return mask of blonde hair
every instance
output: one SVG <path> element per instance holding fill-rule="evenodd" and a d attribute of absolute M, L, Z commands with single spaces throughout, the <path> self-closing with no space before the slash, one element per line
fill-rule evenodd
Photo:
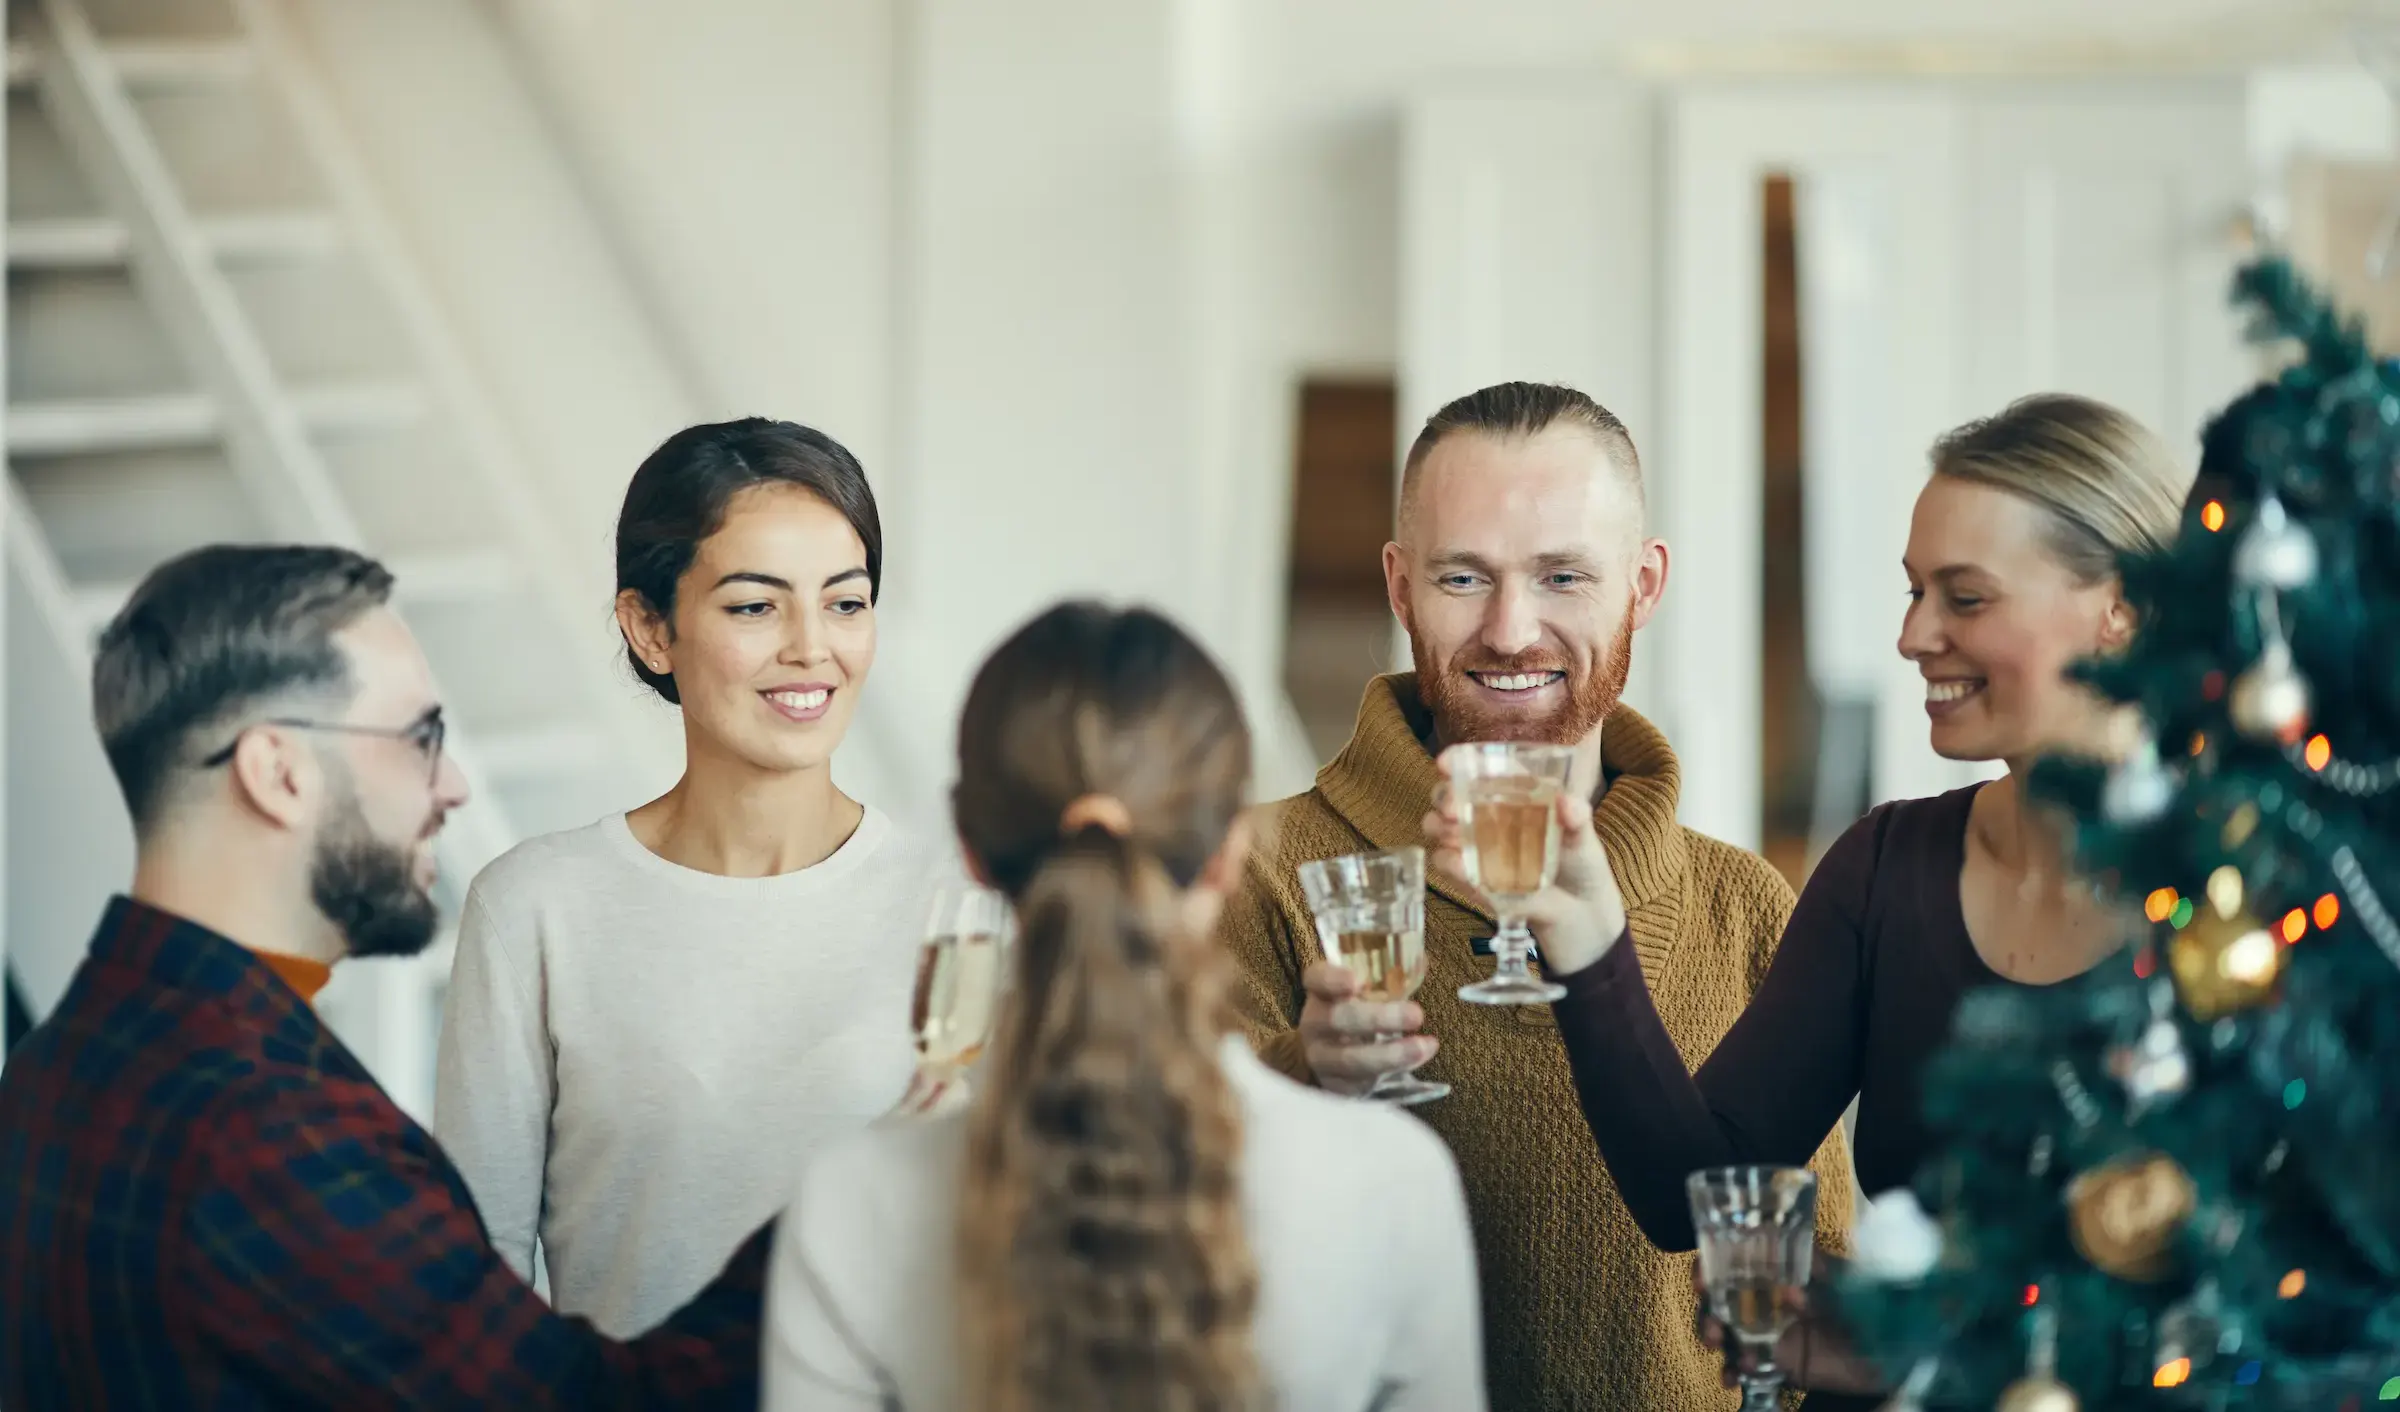
<path fill-rule="evenodd" d="M 1225 842 L 1244 800 L 1251 745 L 1232 686 L 1195 643 L 1158 614 L 1071 603 L 1046 613 L 1002 645 L 978 674 L 963 711 L 954 812 L 962 840 L 1019 913 L 1013 987 L 969 1122 L 959 1250 L 965 1365 L 978 1412 L 1138 1408 L 1148 1412 L 1247 1412 L 1258 1405 L 1258 1374 L 1250 1339 L 1258 1280 L 1240 1209 L 1241 1119 L 1216 1055 L 1228 1025 L 1219 948 L 1185 934 L 1178 901 Z M 1071 807 L 1097 794 L 1116 805 L 1107 821 Z"/>
<path fill-rule="evenodd" d="M 2053 393 L 2020 397 L 1996 415 L 1967 423 L 1939 437 L 1932 450 L 1933 474 L 1997 489 L 2033 503 L 2049 513 L 2051 551 L 2081 582 L 2094 583 L 2115 573 L 2122 556 L 2161 552 L 2175 537 L 2193 474 L 2148 427 L 2113 406 L 2083 397 Z"/>

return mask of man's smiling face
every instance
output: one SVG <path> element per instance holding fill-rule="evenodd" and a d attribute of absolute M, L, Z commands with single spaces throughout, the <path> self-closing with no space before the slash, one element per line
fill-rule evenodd
<path fill-rule="evenodd" d="M 1664 583 L 1665 547 L 1644 537 L 1641 495 L 1634 474 L 1617 464 L 1607 446 L 1582 426 L 1557 424 L 1529 436 L 1495 436 L 1470 429 L 1445 436 L 1424 455 L 1404 496 L 1398 540 L 1384 551 L 1391 605 L 1410 635 L 1420 692 L 1443 743 L 1497 739 L 1572 744 L 1585 740 L 1618 703 L 1627 679 L 1633 633 L 1653 614 Z"/>

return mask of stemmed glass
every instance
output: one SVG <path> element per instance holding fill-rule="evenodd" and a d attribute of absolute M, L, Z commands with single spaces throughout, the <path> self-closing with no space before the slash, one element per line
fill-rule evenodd
<path fill-rule="evenodd" d="M 940 1084 L 956 1077 L 975 1064 L 991 1039 L 1000 998 L 1005 988 L 1007 947 L 1013 914 L 1004 895 L 991 888 L 963 884 L 937 891 L 918 960 L 911 1010 L 911 1028 L 917 1054 L 918 1084 Z"/>
<path fill-rule="evenodd" d="M 1493 976 L 1460 989 L 1460 999 L 1487 1005 L 1546 1004 L 1565 995 L 1564 987 L 1534 977 L 1527 966 L 1535 944 L 1521 909 L 1554 880 L 1561 848 L 1556 802 L 1567 786 L 1574 753 L 1570 747 L 1501 742 L 1466 745 L 1444 753 L 1460 821 L 1463 861 L 1468 881 L 1492 902 L 1499 927 L 1493 941 L 1496 964 Z"/>
<path fill-rule="evenodd" d="M 1701 1275 L 1713 1315 L 1725 1325 L 1739 1349 L 1730 1348 L 1742 1390 L 1741 1412 L 1774 1412 L 1787 1373 L 1775 1361 L 1775 1346 L 1794 1318 L 1783 1291 L 1806 1286 L 1815 1247 L 1816 1176 L 1803 1168 L 1743 1166 L 1701 1170 L 1690 1175 L 1686 1185 L 1695 1229 Z"/>
<path fill-rule="evenodd" d="M 1300 864 L 1298 872 L 1326 957 L 1359 978 L 1361 1000 L 1399 1003 L 1413 997 L 1428 970 L 1423 935 L 1425 860 L 1423 848 L 1409 847 L 1390 851 L 1355 854 Z M 1446 1096 L 1452 1091 L 1448 1084 L 1420 1079 L 1404 1070 L 1380 1075 L 1364 1096 L 1397 1104 L 1414 1104 Z M 1393 1043 L 1402 1036 L 1378 1033 L 1375 1043 Z"/>

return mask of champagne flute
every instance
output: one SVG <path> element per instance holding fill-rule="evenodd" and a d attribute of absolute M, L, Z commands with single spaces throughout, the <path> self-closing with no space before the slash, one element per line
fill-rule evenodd
<path fill-rule="evenodd" d="M 1700 1170 L 1686 1178 L 1703 1283 L 1712 1312 L 1729 1330 L 1742 1394 L 1741 1412 L 1775 1412 L 1786 1373 L 1775 1361 L 1775 1346 L 1794 1318 L 1783 1297 L 1785 1289 L 1806 1287 L 1813 1257 L 1817 1187 L 1814 1174 L 1802 1168 L 1742 1166 Z"/>
<path fill-rule="evenodd" d="M 1004 986 L 1011 913 L 1006 897 L 993 889 L 962 884 L 937 892 L 918 960 L 910 1019 L 920 1083 L 948 1081 L 973 1066 L 989 1043 Z"/>
<path fill-rule="evenodd" d="M 1392 1003 L 1412 998 L 1428 970 L 1423 935 L 1425 861 L 1423 849 L 1414 846 L 1390 851 L 1355 854 L 1300 864 L 1298 872 L 1326 956 L 1359 978 L 1361 1000 Z M 1449 1095 L 1449 1084 L 1423 1080 L 1403 1070 L 1380 1075 L 1364 1096 L 1397 1104 L 1421 1103 Z M 1393 1043 L 1403 1037 L 1397 1034 L 1377 1034 L 1375 1043 Z"/>
<path fill-rule="evenodd" d="M 1497 964 L 1491 978 L 1462 987 L 1458 996 L 1468 1002 L 1492 1005 L 1545 1004 L 1565 996 L 1564 987 L 1534 977 L 1526 965 L 1535 944 L 1521 909 L 1555 879 L 1561 845 L 1556 802 L 1567 786 L 1574 754 L 1570 747 L 1498 742 L 1471 744 L 1445 753 L 1461 828 L 1463 861 L 1468 880 L 1493 904 L 1499 928 L 1492 942 Z"/>

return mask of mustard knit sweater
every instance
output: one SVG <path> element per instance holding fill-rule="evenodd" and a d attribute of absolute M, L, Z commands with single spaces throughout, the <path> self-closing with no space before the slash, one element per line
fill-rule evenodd
<path fill-rule="evenodd" d="M 1495 930 L 1490 915 L 1447 878 L 1431 879 L 1425 922 L 1429 969 L 1418 999 L 1441 1050 L 1421 1073 L 1453 1084 L 1452 1095 L 1412 1109 L 1450 1144 L 1463 1173 L 1478 1247 L 1490 1405 L 1498 1412 L 1687 1412 L 1733 1407 L 1736 1397 L 1719 1386 L 1719 1358 L 1694 1340 L 1691 1256 L 1652 1249 L 1619 1198 L 1582 1118 L 1561 1041 L 1547 1007 L 1482 1007 L 1458 1001 L 1457 988 L 1490 972 L 1492 962 L 1470 948 Z M 1628 708 L 1617 709 L 1603 727 L 1604 790 L 1594 821 L 1627 900 L 1638 958 L 1666 1027 L 1688 1065 L 1697 1066 L 1731 1025 L 1765 973 L 1794 900 L 1787 883 L 1763 859 L 1678 825 L 1679 764 L 1661 732 Z M 1415 844 L 1437 775 L 1413 675 L 1396 674 L 1370 684 L 1353 738 L 1308 792 L 1265 809 L 1245 886 L 1226 911 L 1223 933 L 1243 972 L 1236 1000 L 1255 1047 L 1270 1064 L 1299 1079 L 1309 1077 L 1294 1028 L 1303 1001 L 1300 974 L 1322 954 L 1294 869 L 1308 859 Z M 1852 1198 L 1849 1158 L 1838 1128 L 1818 1154 L 1820 1245 L 1845 1249 Z"/>

